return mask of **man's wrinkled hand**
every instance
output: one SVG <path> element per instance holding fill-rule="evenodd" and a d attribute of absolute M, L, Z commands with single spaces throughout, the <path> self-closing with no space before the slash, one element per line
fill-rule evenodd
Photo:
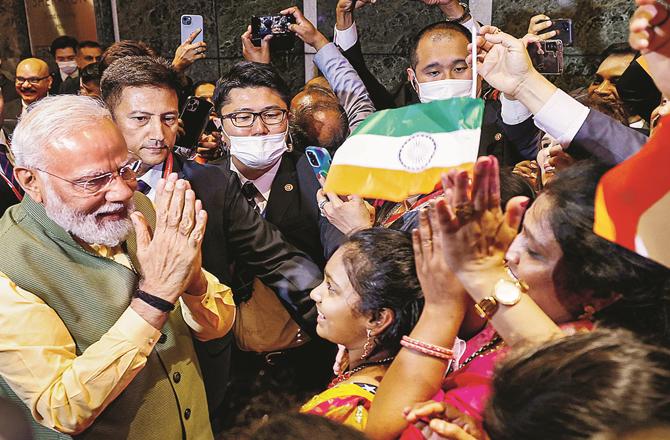
<path fill-rule="evenodd" d="M 137 239 L 137 255 L 140 265 L 140 288 L 173 304 L 185 292 L 197 295 L 204 293 L 203 283 L 201 246 L 207 220 L 207 215 L 188 182 L 180 179 L 173 173 L 166 179 L 161 179 L 156 189 L 156 224 L 153 234 L 143 215 L 138 212 L 133 213 L 132 219 Z"/>

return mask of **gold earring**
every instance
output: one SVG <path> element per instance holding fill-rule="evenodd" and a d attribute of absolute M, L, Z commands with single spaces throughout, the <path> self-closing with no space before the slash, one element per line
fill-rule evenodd
<path fill-rule="evenodd" d="M 371 333 L 371 329 L 367 329 L 367 339 L 365 344 L 364 345 L 363 349 L 363 353 L 361 356 L 361 360 L 363 360 L 367 358 L 370 354 L 372 350 L 373 346 L 372 336 Z"/>
<path fill-rule="evenodd" d="M 585 305 L 583 308 L 583 313 L 577 318 L 580 320 L 585 320 L 592 321 L 595 313 L 596 313 L 596 310 L 594 306 L 590 305 Z"/>

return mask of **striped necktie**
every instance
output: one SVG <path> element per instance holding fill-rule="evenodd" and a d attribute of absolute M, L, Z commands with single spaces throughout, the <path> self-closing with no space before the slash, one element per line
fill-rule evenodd
<path fill-rule="evenodd" d="M 256 197 L 259 193 L 258 189 L 255 186 L 251 181 L 247 181 L 247 182 L 243 184 L 241 190 L 247 201 L 254 210 L 259 214 L 261 214 L 260 209 L 256 201 Z"/>

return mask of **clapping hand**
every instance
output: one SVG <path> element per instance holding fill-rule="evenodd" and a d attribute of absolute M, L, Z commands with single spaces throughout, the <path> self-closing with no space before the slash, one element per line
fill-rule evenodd
<path fill-rule="evenodd" d="M 447 263 L 467 289 L 467 283 L 489 270 L 497 271 L 502 268 L 505 252 L 517 234 L 528 199 L 524 197 L 514 197 L 508 204 L 504 215 L 500 205 L 500 190 L 499 169 L 497 159 L 492 156 L 479 158 L 475 165 L 472 184 L 466 171 L 452 170 L 447 176 L 443 176 L 443 185 L 445 189 L 445 199 L 437 202 L 435 211 L 442 232 L 443 250 Z"/>

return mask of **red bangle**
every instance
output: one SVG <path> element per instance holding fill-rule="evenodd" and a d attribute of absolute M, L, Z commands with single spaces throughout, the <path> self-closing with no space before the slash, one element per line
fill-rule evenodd
<path fill-rule="evenodd" d="M 453 358 L 453 350 L 432 344 L 427 343 L 416 339 L 411 338 L 405 335 L 402 340 L 408 343 L 433 351 L 439 352 L 449 356 Z"/>
<path fill-rule="evenodd" d="M 413 341 L 420 342 L 404 336 L 400 343 L 404 347 L 423 354 L 440 359 L 448 361 L 453 359 L 453 351 L 437 346 L 431 344 L 421 343 L 418 344 Z M 438 348 L 438 350 L 433 349 L 432 347 Z"/>

